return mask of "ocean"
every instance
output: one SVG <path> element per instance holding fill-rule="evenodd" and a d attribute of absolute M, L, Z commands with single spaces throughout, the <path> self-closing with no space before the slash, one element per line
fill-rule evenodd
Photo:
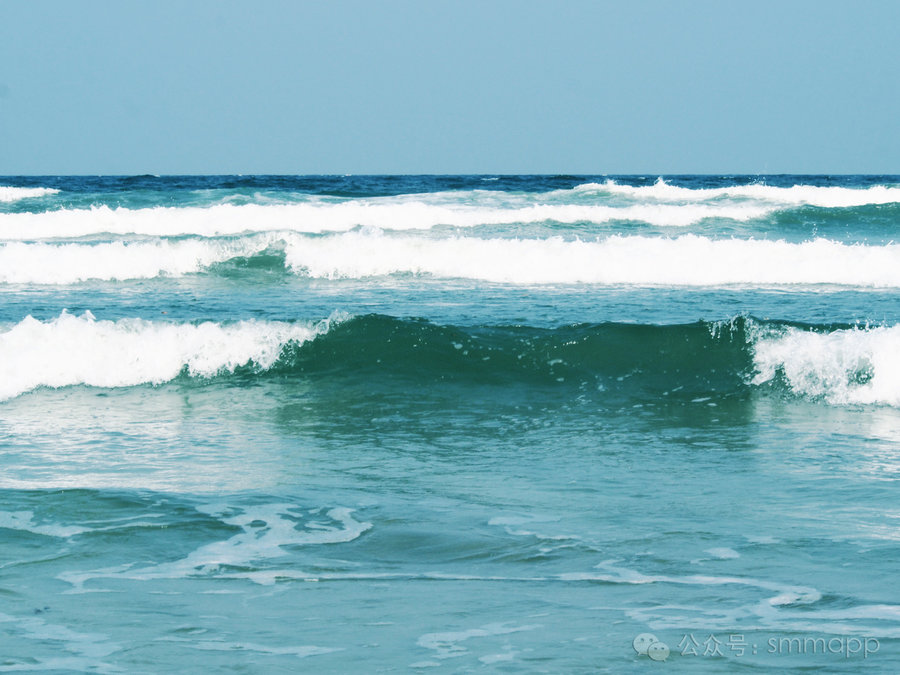
<path fill-rule="evenodd" d="M 0 670 L 103 673 L 484 672 L 573 673 L 900 672 L 900 312 L 900 177 L 896 176 L 181 176 L 0 178 Z"/>

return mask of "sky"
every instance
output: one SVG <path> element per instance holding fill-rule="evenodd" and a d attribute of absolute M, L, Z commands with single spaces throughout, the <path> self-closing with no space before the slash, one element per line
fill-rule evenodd
<path fill-rule="evenodd" d="M 900 173 L 900 2 L 889 0 L 844 1 L 604 0 L 327 0 L 0 0 L 0 175 L 85 174 L 199 174 L 636 173 Z"/>

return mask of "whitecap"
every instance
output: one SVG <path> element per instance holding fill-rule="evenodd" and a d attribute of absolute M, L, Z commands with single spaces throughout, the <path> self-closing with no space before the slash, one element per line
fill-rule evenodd
<path fill-rule="evenodd" d="M 559 237 L 528 239 L 453 237 L 438 239 L 376 233 L 351 232 L 323 237 L 287 237 L 285 249 L 286 262 L 296 273 L 316 278 L 364 278 L 402 274 L 425 275 L 438 278 L 461 278 L 513 284 L 576 284 L 708 286 L 735 285 L 773 286 L 826 284 L 871 287 L 900 287 L 900 244 L 879 246 L 849 245 L 821 238 L 801 243 L 750 239 L 715 239 L 692 234 L 675 237 L 616 236 L 590 241 L 570 241 Z"/>
<path fill-rule="evenodd" d="M 41 321 L 29 316 L 14 326 L 0 333 L 0 400 L 11 398 L 41 386 L 54 387 L 81 385 L 110 388 L 163 383 L 172 380 L 184 370 L 192 376 L 209 377 L 247 365 L 263 370 L 272 367 L 288 343 L 301 344 L 327 332 L 332 325 L 348 318 L 346 314 L 336 313 L 323 321 L 296 323 L 250 320 L 227 323 L 204 322 L 199 324 L 156 322 L 141 319 L 97 320 L 89 311 L 80 316 L 64 313 L 50 321 Z"/>
<path fill-rule="evenodd" d="M 798 395 L 837 404 L 879 404 L 900 406 L 900 326 L 856 328 L 819 332 L 795 328 L 757 328 L 752 335 L 753 362 L 756 371 L 751 383 L 761 385 L 781 377 L 792 392 Z"/>
<path fill-rule="evenodd" d="M 40 187 L 31 188 L 25 187 L 0 186 L 0 202 L 4 202 L 8 203 L 24 199 L 35 198 L 58 193 L 59 189 Z"/>

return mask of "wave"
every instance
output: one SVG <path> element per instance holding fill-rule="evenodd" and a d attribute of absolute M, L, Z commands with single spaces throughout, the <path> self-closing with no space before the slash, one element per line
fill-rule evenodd
<path fill-rule="evenodd" d="M 169 382 L 183 373 L 195 377 L 208 377 L 246 367 L 263 371 L 272 367 L 287 344 L 306 342 L 327 331 L 332 323 L 340 321 L 341 317 L 336 315 L 317 323 L 292 323 L 250 320 L 227 324 L 208 322 L 196 324 L 153 322 L 140 319 L 98 320 L 88 311 L 80 317 L 64 312 L 59 317 L 45 322 L 28 317 L 0 335 L 0 400 L 8 399 L 42 386 L 55 387 L 82 385 L 110 388 Z"/>
<path fill-rule="evenodd" d="M 167 236 L 197 235 L 209 237 L 258 232 L 287 231 L 306 233 L 341 232 L 360 227 L 373 227 L 388 230 L 427 230 L 438 226 L 471 227 L 490 225 L 543 223 L 588 223 L 601 224 L 616 221 L 640 222 L 658 226 L 687 226 L 711 218 L 745 221 L 762 217 L 772 212 L 769 207 L 730 205 L 637 205 L 622 207 L 585 204 L 534 204 L 517 206 L 432 203 L 404 200 L 357 200 L 334 203 L 321 202 L 286 204 L 223 204 L 207 207 L 157 207 L 138 209 L 99 207 L 23 213 L 0 214 L 0 238 L 7 241 L 86 237 L 101 234 Z"/>
<path fill-rule="evenodd" d="M 376 231 L 354 232 L 322 236 L 305 236 L 292 233 L 274 233 L 227 239 L 200 239 L 99 243 L 0 243 L 0 283 L 69 284 L 87 280 L 126 280 L 220 272 L 219 263 L 265 261 L 305 278 L 354 279 L 414 275 L 438 279 L 467 279 L 518 285 L 559 284 L 706 286 L 746 285 L 759 287 L 820 284 L 874 288 L 900 288 L 900 245 L 846 244 L 822 238 L 794 244 L 780 240 L 716 239 L 691 234 L 673 238 L 617 235 L 595 241 L 569 240 L 558 237 L 543 239 L 395 236 Z"/>
<path fill-rule="evenodd" d="M 258 255 L 270 244 L 268 238 L 247 238 L 229 241 L 189 240 L 185 241 L 121 242 L 90 244 L 28 244 L 17 242 L 0 245 L 0 283 L 64 285 L 90 280 L 116 281 L 154 278 L 162 276 L 177 277 L 200 272 L 219 262 Z"/>
<path fill-rule="evenodd" d="M 843 244 L 822 238 L 798 244 L 772 240 L 714 239 L 692 234 L 674 238 L 631 236 L 614 236 L 598 241 L 568 241 L 558 237 L 547 239 L 487 239 L 456 237 L 439 239 L 388 236 L 375 233 L 353 232 L 330 237 L 287 239 L 286 262 L 295 272 L 318 278 L 359 278 L 403 274 L 427 275 L 439 278 L 460 278 L 519 284 L 569 284 L 574 283 L 685 286 L 827 284 L 873 287 L 900 287 L 900 245 L 871 246 Z"/>
<path fill-rule="evenodd" d="M 29 317 L 0 334 L 0 399 L 8 399 L 37 388 L 82 385 L 109 388 L 166 383 L 180 377 L 201 381 L 216 377 L 301 377 L 337 384 L 348 379 L 385 387 L 399 378 L 407 388 L 456 383 L 498 385 L 522 392 L 524 387 L 556 388 L 574 396 L 647 403 L 714 404 L 721 399 L 768 391 L 837 405 L 858 404 L 900 405 L 900 327 L 805 326 L 740 317 L 725 321 L 678 325 L 582 324 L 546 329 L 523 326 L 441 326 L 426 321 L 375 315 L 352 317 L 337 313 L 319 322 L 244 321 L 232 323 L 165 323 L 138 319 L 98 320 L 88 312 L 79 317 L 65 312 L 48 322 Z"/>
<path fill-rule="evenodd" d="M 33 188 L 5 186 L 0 186 L 0 202 L 12 202 L 24 199 L 33 198 L 59 193 L 59 189 L 41 187 Z"/>
<path fill-rule="evenodd" d="M 900 325 L 891 327 L 855 328 L 825 332 L 791 329 L 774 332 L 763 330 L 753 344 L 754 365 L 757 373 L 752 380 L 753 385 L 780 382 L 795 394 L 814 399 L 821 399 L 833 404 L 885 404 L 900 407 Z"/>
<path fill-rule="evenodd" d="M 288 192 L 269 192 L 250 195 L 218 190 L 180 195 L 183 204 L 146 206 L 145 198 L 116 197 L 118 203 L 86 205 L 91 193 L 68 202 L 68 208 L 0 214 L 0 238 L 7 241 L 89 237 L 103 234 L 157 236 L 226 236 L 257 232 L 329 233 L 368 227 L 398 231 L 427 230 L 442 226 L 462 228 L 524 224 L 580 224 L 639 223 L 657 227 L 686 227 L 713 220 L 740 223 L 762 219 L 776 213 L 811 207 L 829 209 L 900 204 L 900 187 L 877 185 L 865 188 L 805 185 L 782 187 L 757 184 L 695 189 L 677 186 L 660 179 L 655 185 L 635 186 L 608 181 L 541 193 L 496 191 L 477 189 L 355 198 Z M 59 192 L 50 188 L 0 187 L 0 201 L 10 201 Z M 110 194 L 95 194 L 92 198 L 111 199 Z"/>
<path fill-rule="evenodd" d="M 638 199 L 662 202 L 698 202 L 727 199 L 755 200 L 780 205 L 805 205 L 829 208 L 845 208 L 869 205 L 900 203 L 900 186 L 877 185 L 865 188 L 852 188 L 833 186 L 796 185 L 789 187 L 782 187 L 760 184 L 738 185 L 715 188 L 689 188 L 673 185 L 660 178 L 653 186 L 635 186 L 620 184 L 610 180 L 604 183 L 586 183 L 573 188 L 574 192 L 584 194 L 611 194 L 622 195 Z"/>

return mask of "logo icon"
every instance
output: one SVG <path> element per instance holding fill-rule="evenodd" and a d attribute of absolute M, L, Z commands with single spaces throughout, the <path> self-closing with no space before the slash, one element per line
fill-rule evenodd
<path fill-rule="evenodd" d="M 633 641 L 633 647 L 639 655 L 647 655 L 651 660 L 658 661 L 665 661 L 668 657 L 670 653 L 669 647 L 658 639 L 655 635 L 648 633 L 643 633 L 636 636 Z"/>

